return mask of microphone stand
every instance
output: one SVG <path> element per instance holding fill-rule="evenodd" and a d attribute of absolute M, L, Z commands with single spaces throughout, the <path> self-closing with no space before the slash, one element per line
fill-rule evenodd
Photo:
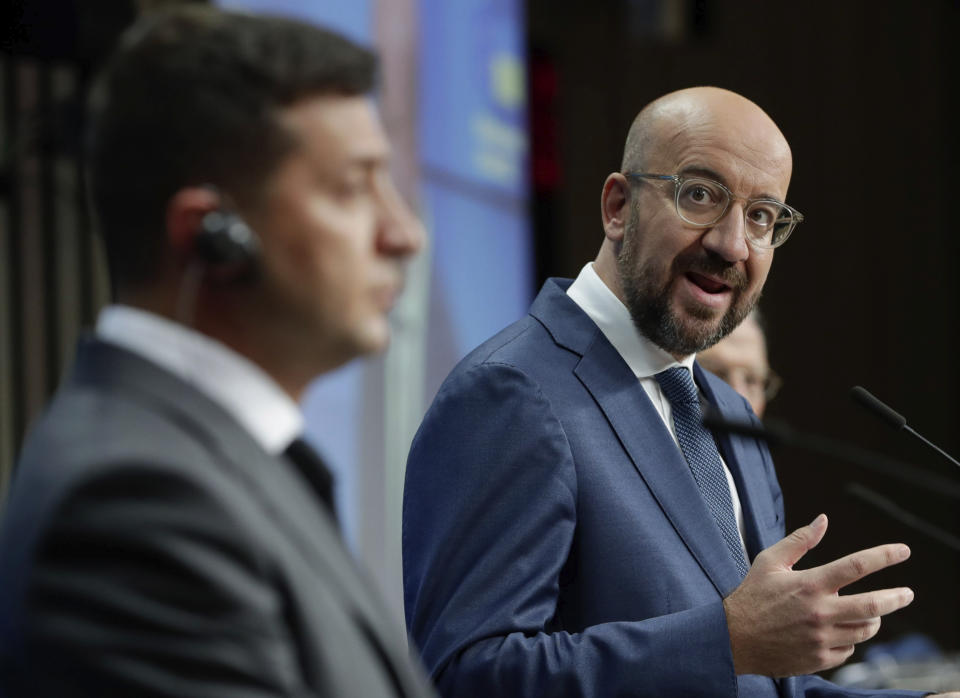
<path fill-rule="evenodd" d="M 940 476 L 917 469 L 906 463 L 860 447 L 848 442 L 801 431 L 773 419 L 765 421 L 763 425 L 751 422 L 742 422 L 725 418 L 713 409 L 705 409 L 703 423 L 708 429 L 765 440 L 772 447 L 781 445 L 799 449 L 817 455 L 837 459 L 948 499 L 960 500 L 960 483 Z"/>

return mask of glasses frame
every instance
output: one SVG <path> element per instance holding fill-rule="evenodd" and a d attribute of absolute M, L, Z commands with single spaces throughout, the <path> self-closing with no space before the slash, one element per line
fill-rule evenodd
<path fill-rule="evenodd" d="M 783 380 L 776 372 L 770 369 L 767 377 L 764 383 L 764 392 L 766 400 L 769 402 L 773 400 L 779 392 L 783 385 Z"/>
<path fill-rule="evenodd" d="M 674 199 L 676 213 L 684 222 L 699 228 L 705 228 L 714 225 L 726 215 L 734 201 L 740 201 L 744 203 L 744 212 L 745 230 L 749 230 L 748 224 L 746 220 L 746 213 L 750 206 L 759 202 L 771 203 L 779 206 L 790 212 L 792 219 L 786 231 L 776 243 L 768 244 L 757 240 L 749 234 L 744 235 L 750 244 L 760 249 L 773 249 L 784 244 L 798 224 L 804 220 L 803 215 L 798 211 L 784 202 L 769 198 L 748 199 L 735 196 L 731 190 L 723 184 L 707 177 L 695 176 L 672 175 L 640 172 L 626 172 L 622 174 L 627 178 L 635 180 L 650 179 L 662 181 L 673 181 L 675 186 Z M 726 193 L 727 197 L 726 205 L 715 219 L 707 223 L 697 223 L 686 218 L 680 210 L 679 197 L 683 182 L 697 180 L 707 182 L 718 187 Z"/>

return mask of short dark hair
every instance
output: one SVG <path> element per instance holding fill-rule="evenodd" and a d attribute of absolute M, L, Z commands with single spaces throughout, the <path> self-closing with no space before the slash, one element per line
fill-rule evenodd
<path fill-rule="evenodd" d="M 228 12 L 202 5 L 188 5 L 150 13 L 129 29 L 92 91 L 89 111 L 88 158 L 91 197 L 105 244 L 112 279 L 121 285 L 136 286 L 155 278 L 162 255 L 166 206 L 175 192 L 184 187 L 213 184 L 235 198 L 255 198 L 262 182 L 295 146 L 295 139 L 279 120 L 278 111 L 308 97 L 331 95 L 356 96 L 370 92 L 375 82 L 376 58 L 371 52 L 331 31 L 289 19 Z"/>

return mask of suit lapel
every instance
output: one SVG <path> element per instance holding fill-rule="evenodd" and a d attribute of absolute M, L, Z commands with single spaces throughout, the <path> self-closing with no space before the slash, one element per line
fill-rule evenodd
<path fill-rule="evenodd" d="M 669 521 L 720 594 L 725 595 L 739 584 L 739 574 L 720 532 L 702 496 L 685 459 L 636 377 L 596 325 L 565 292 L 571 282 L 565 280 L 549 279 L 531 308 L 531 314 L 545 326 L 556 343 L 580 355 L 581 359 L 573 372 L 593 397 L 614 431 L 636 471 L 650 489 Z"/>
<path fill-rule="evenodd" d="M 185 382 L 131 352 L 94 340 L 82 341 L 76 373 L 78 379 L 132 392 L 143 402 L 192 433 L 206 445 L 218 466 L 229 470 L 270 513 L 271 518 L 319 575 L 348 607 L 377 654 L 383 658 L 401 693 L 406 694 L 401 686 L 412 684 L 399 678 L 409 674 L 403 633 L 399 629 L 388 638 L 384 628 L 392 616 L 377 600 L 377 594 L 344 546 L 335 522 L 305 484 L 298 479 L 291 465 L 266 453 L 254 439 L 222 408 Z"/>
<path fill-rule="evenodd" d="M 721 595 L 725 595 L 739 584 L 739 574 L 720 532 L 702 496 L 684 457 L 637 379 L 617 352 L 598 329 L 596 339 L 586 352 L 575 370 L 576 375 L 594 398 L 615 432 L 640 477 L 644 480 L 672 525 Z"/>
<path fill-rule="evenodd" d="M 398 623 L 390 623 L 394 616 L 379 602 L 379 594 L 344 545 L 336 523 L 305 483 L 299 480 L 289 465 L 265 454 L 253 443 L 244 444 L 238 439 L 219 439 L 225 461 L 246 474 L 252 488 L 256 490 L 259 498 L 270 508 L 276 521 L 286 529 L 289 535 L 327 584 L 335 587 L 339 597 L 351 607 L 354 619 L 363 629 L 364 635 L 393 678 L 399 695 L 406 695 L 410 689 L 408 676 L 405 636 Z M 256 451 L 257 457 L 251 457 L 250 451 Z"/>
<path fill-rule="evenodd" d="M 777 541 L 766 538 L 769 529 L 760 522 L 775 522 L 776 514 L 770 503 L 771 498 L 765 474 L 757 469 L 763 461 L 755 440 L 735 437 L 728 433 L 714 435 L 724 459 L 734 478 L 744 515 L 747 548 L 751 560 L 762 550 Z M 738 396 L 733 396 L 736 401 L 731 401 L 729 391 L 715 390 L 715 379 L 696 364 L 694 370 L 697 383 L 709 403 L 715 406 L 722 414 L 746 421 L 749 415 Z"/>
<path fill-rule="evenodd" d="M 318 501 L 312 489 L 297 477 L 291 466 L 264 453 L 246 432 L 226 438 L 224 431 L 217 440 L 224 462 L 244 475 L 259 498 L 272 512 L 275 521 L 286 529 L 291 539 L 328 585 L 334 587 L 339 598 L 352 609 L 351 614 L 392 678 L 399 695 L 413 694 L 404 634 L 398 622 L 392 624 L 393 616 L 380 602 L 378 592 L 344 545 L 337 525 L 327 509 Z"/>

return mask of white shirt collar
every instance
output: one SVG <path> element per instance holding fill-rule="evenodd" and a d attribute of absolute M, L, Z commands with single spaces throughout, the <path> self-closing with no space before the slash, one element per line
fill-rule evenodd
<path fill-rule="evenodd" d="M 628 365 L 638 379 L 649 378 L 673 366 L 683 366 L 692 372 L 695 355 L 691 354 L 680 361 L 645 337 L 634 325 L 628 309 L 601 279 L 591 262 L 585 265 L 576 279 L 567 290 L 567 294 L 597 325 Z"/>
<path fill-rule="evenodd" d="M 686 356 L 680 361 L 656 345 L 637 330 L 628 310 L 597 274 L 592 263 L 588 263 L 566 292 L 597 325 L 632 370 L 673 439 L 679 446 L 673 422 L 671 405 L 654 377 L 658 373 L 672 367 L 681 366 L 691 371 L 695 355 Z M 733 476 L 721 455 L 720 459 L 731 495 L 732 503 L 742 545 L 746 554 L 744 513 Z"/>
<path fill-rule="evenodd" d="M 278 456 L 303 430 L 303 417 L 297 405 L 260 367 L 216 340 L 155 314 L 128 306 L 112 305 L 103 309 L 98 316 L 96 334 L 101 339 L 131 351 L 155 363 L 192 385 L 220 405 L 238 421 L 269 454 Z"/>

